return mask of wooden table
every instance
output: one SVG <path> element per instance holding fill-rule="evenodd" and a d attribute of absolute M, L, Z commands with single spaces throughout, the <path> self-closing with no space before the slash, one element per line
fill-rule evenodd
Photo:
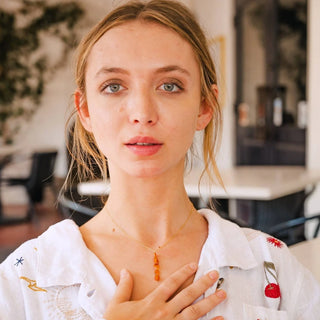
<path fill-rule="evenodd" d="M 320 237 L 314 239 L 305 241 L 294 245 L 289 247 L 290 250 L 295 257 L 307 268 L 312 272 L 316 279 L 320 282 Z"/>

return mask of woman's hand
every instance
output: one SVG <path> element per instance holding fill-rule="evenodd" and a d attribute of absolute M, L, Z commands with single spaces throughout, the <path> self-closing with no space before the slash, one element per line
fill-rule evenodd
<path fill-rule="evenodd" d="M 172 295 L 194 274 L 197 268 L 194 264 L 190 264 L 183 267 L 173 274 L 142 300 L 134 301 L 130 301 L 133 287 L 133 279 L 129 272 L 125 270 L 121 270 L 120 280 L 116 292 L 105 313 L 104 318 L 108 320 L 169 320 L 195 320 L 200 318 L 211 310 L 226 298 L 226 294 L 223 290 L 219 290 L 213 294 L 193 304 L 201 295 L 217 281 L 219 274 L 215 271 L 210 272 L 181 291 L 171 299 Z M 224 317 L 217 317 L 213 320 L 220 320 Z"/>

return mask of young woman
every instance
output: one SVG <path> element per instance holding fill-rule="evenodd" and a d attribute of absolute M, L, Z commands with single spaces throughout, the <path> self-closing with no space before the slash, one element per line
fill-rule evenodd
<path fill-rule="evenodd" d="M 86 169 L 85 155 L 94 156 L 105 175 L 107 158 L 111 190 L 104 208 L 90 221 L 79 228 L 69 219 L 53 226 L 37 239 L 27 242 L 9 256 L 0 268 L 0 316 L 5 319 L 105 319 L 109 320 L 136 319 L 142 320 L 203 319 L 317 319 L 320 309 L 320 290 L 314 279 L 290 254 L 283 243 L 259 232 L 240 228 L 207 209 L 196 211 L 187 196 L 183 182 L 187 153 L 191 149 L 195 131 L 203 131 L 203 160 L 209 175 L 211 167 L 219 180 L 214 155 L 221 119 L 215 70 L 209 54 L 204 35 L 190 12 L 179 3 L 165 0 L 155 0 L 147 3 L 131 2 L 116 9 L 91 30 L 80 44 L 76 72 L 77 89 L 75 93 L 75 102 L 77 113 L 73 154 L 82 168 Z"/>

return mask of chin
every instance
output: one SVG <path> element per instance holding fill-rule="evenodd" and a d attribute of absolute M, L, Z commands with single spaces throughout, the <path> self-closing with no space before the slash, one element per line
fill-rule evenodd
<path fill-rule="evenodd" d="M 127 168 L 126 170 L 127 174 L 131 176 L 131 177 L 142 178 L 154 178 L 163 174 L 167 172 L 165 171 L 168 171 L 168 168 L 161 167 L 153 165 L 146 165 L 144 164 L 143 166 L 139 166 L 139 165 L 131 167 L 130 169 Z"/>
<path fill-rule="evenodd" d="M 137 178 L 153 178 L 158 176 L 161 175 L 162 171 L 158 169 L 148 168 L 143 168 L 145 169 L 138 170 L 135 172 L 127 173 Z"/>

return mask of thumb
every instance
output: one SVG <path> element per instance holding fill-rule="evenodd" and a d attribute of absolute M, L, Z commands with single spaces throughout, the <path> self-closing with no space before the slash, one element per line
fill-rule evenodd
<path fill-rule="evenodd" d="M 132 294 L 133 284 L 133 279 L 131 275 L 126 269 L 122 269 L 120 273 L 120 280 L 117 287 L 115 294 L 113 298 L 113 302 L 118 303 L 120 303 L 125 302 L 130 300 Z"/>

